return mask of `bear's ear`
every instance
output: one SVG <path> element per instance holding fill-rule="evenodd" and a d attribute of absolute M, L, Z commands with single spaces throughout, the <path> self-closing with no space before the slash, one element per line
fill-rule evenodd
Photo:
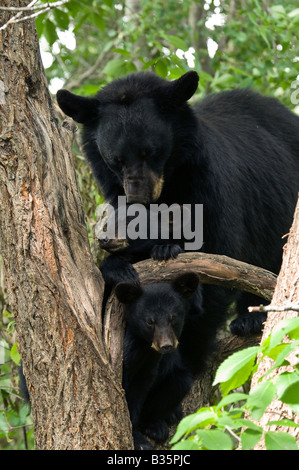
<path fill-rule="evenodd" d="M 172 283 L 173 288 L 182 295 L 187 298 L 191 297 L 192 295 L 196 290 L 198 286 L 199 282 L 198 278 L 196 274 L 192 272 L 188 272 L 190 273 L 185 273 L 177 277 Z"/>
<path fill-rule="evenodd" d="M 115 294 L 117 298 L 120 302 L 125 304 L 129 304 L 133 302 L 139 297 L 140 297 L 142 293 L 142 289 L 140 285 L 138 284 L 131 283 L 127 282 L 121 282 L 116 285 L 115 290 Z"/>
<path fill-rule="evenodd" d="M 197 90 L 199 78 L 197 72 L 193 71 L 189 71 L 179 78 L 171 82 L 172 88 L 172 94 L 176 101 L 182 103 L 189 100 Z"/>
<path fill-rule="evenodd" d="M 76 122 L 81 123 L 85 123 L 91 120 L 96 117 L 98 113 L 99 103 L 97 99 L 89 97 L 84 97 L 76 95 L 72 93 L 67 90 L 62 89 L 58 91 L 56 96 L 58 104 L 64 113 L 68 116 L 72 117 Z"/>

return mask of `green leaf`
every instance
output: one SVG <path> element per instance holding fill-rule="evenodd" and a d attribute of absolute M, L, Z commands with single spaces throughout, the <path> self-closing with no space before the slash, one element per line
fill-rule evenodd
<path fill-rule="evenodd" d="M 243 418 L 236 420 L 238 425 L 243 428 L 248 428 L 252 430 L 257 432 L 262 431 L 263 431 L 263 428 L 259 426 L 252 421 L 248 419 L 241 419 Z"/>
<path fill-rule="evenodd" d="M 8 424 L 4 413 L 2 412 L 0 412 L 0 430 L 5 433 L 7 433 L 9 430 L 10 429 Z"/>
<path fill-rule="evenodd" d="M 208 425 L 213 424 L 217 419 L 217 415 L 209 408 L 202 408 L 196 413 L 190 415 L 182 419 L 177 428 L 177 430 L 170 443 L 173 443 L 179 440 L 183 436 L 189 434 L 198 427 L 204 427 Z"/>
<path fill-rule="evenodd" d="M 299 427 L 299 424 L 298 424 L 291 420 L 286 418 L 283 419 L 274 421 L 267 422 L 267 426 L 276 425 L 280 426 L 295 427 Z"/>
<path fill-rule="evenodd" d="M 235 79 L 233 75 L 228 73 L 224 73 L 217 77 L 215 75 L 215 77 L 212 83 L 212 86 L 217 87 L 229 87 L 233 82 L 234 84 Z"/>
<path fill-rule="evenodd" d="M 237 388 L 246 382 L 250 375 L 252 371 L 257 355 L 260 351 L 260 347 L 250 347 L 238 352 L 231 355 L 221 364 L 216 373 L 216 376 L 213 385 L 221 383 L 221 389 L 223 394 L 227 395 L 229 391 Z"/>
<path fill-rule="evenodd" d="M 104 31 L 106 26 L 105 21 L 101 15 L 97 13 L 93 13 L 90 17 L 90 18 L 92 22 L 100 31 Z"/>
<path fill-rule="evenodd" d="M 289 434 L 285 432 L 279 431 L 278 432 L 268 431 L 265 435 L 265 445 L 267 450 L 298 450 L 298 446 L 294 437 Z"/>
<path fill-rule="evenodd" d="M 161 59 L 156 62 L 155 68 L 155 72 L 160 76 L 163 78 L 165 78 L 166 77 L 168 72 L 168 68 L 165 61 Z"/>
<path fill-rule="evenodd" d="M 192 438 L 180 441 L 173 446 L 172 446 L 171 450 L 199 450 L 200 446 L 200 443 L 192 437 Z"/>
<path fill-rule="evenodd" d="M 285 15 L 286 14 L 285 9 L 283 5 L 274 5 L 269 8 L 269 9 L 273 16 L 273 14 Z"/>
<path fill-rule="evenodd" d="M 37 16 L 35 23 L 36 23 L 36 27 L 39 39 L 42 35 L 44 30 L 44 21 L 47 15 L 47 11 L 46 13 L 41 14 Z"/>
<path fill-rule="evenodd" d="M 247 394 L 241 393 L 231 393 L 223 398 L 217 405 L 215 410 L 216 412 L 222 408 L 232 403 L 238 402 L 240 401 L 247 400 L 248 396 Z"/>
<path fill-rule="evenodd" d="M 128 58 L 131 58 L 131 56 L 130 52 L 124 49 L 120 48 L 115 48 L 111 50 L 113 51 L 111 52 L 115 52 L 120 54 Z"/>
<path fill-rule="evenodd" d="M 287 404 L 292 404 L 299 405 L 299 377 L 297 373 L 293 372 L 289 373 L 287 372 L 280 375 L 279 376 L 276 381 L 275 384 L 278 398 L 282 401 Z"/>
<path fill-rule="evenodd" d="M 62 30 L 67 30 L 69 26 L 69 21 L 70 19 L 68 14 L 61 10 L 57 8 L 54 8 L 53 11 L 53 15 L 56 23 L 58 27 Z"/>
<path fill-rule="evenodd" d="M 215 429 L 211 430 L 197 430 L 196 433 L 201 440 L 204 448 L 210 450 L 233 450 L 233 444 L 232 440 L 229 435 L 228 435 L 222 431 Z"/>
<path fill-rule="evenodd" d="M 288 13 L 288 17 L 292 18 L 299 17 L 299 8 L 297 8 Z"/>
<path fill-rule="evenodd" d="M 102 72 L 105 74 L 112 76 L 114 76 L 119 69 L 123 67 L 124 61 L 124 59 L 120 59 L 116 58 L 118 59 L 113 59 L 108 62 L 104 68 Z"/>
<path fill-rule="evenodd" d="M 43 34 L 45 37 L 51 47 L 58 38 L 55 25 L 52 21 L 47 18 L 44 23 Z"/>
<path fill-rule="evenodd" d="M 267 356 L 276 361 L 273 367 L 279 367 L 284 361 L 287 356 L 290 352 L 296 348 L 299 343 L 299 340 L 288 343 L 282 343 L 273 348 L 272 350 L 268 352 Z"/>
<path fill-rule="evenodd" d="M 14 363 L 18 365 L 19 367 L 21 360 L 21 358 L 19 353 L 17 349 L 17 343 L 14 343 L 14 344 L 11 349 L 10 354 L 10 356 Z"/>
<path fill-rule="evenodd" d="M 265 347 L 263 347 L 263 354 L 271 354 L 272 349 L 274 348 L 282 342 L 283 338 L 287 335 L 292 339 L 299 339 L 299 316 L 294 318 L 290 318 L 283 320 L 278 323 L 269 337 L 265 342 Z"/>
<path fill-rule="evenodd" d="M 272 349 L 267 355 L 273 359 L 275 360 L 275 361 L 271 368 L 267 370 L 267 371 L 264 376 L 265 377 L 270 374 L 273 370 L 284 365 L 289 365 L 289 364 L 286 360 L 286 358 L 292 351 L 296 349 L 299 344 L 299 340 L 295 341 L 290 342 L 292 343 L 284 343 L 280 344 L 273 348 Z"/>
<path fill-rule="evenodd" d="M 73 18 L 76 18 L 77 14 L 81 12 L 82 12 L 82 5 L 80 5 L 80 3 L 76 1 L 69 1 L 64 5 L 65 7 Z"/>
<path fill-rule="evenodd" d="M 189 47 L 184 40 L 183 40 L 177 36 L 173 35 L 171 35 L 163 34 L 162 37 L 166 39 L 171 45 L 177 49 L 180 49 L 184 51 L 187 51 Z"/>
<path fill-rule="evenodd" d="M 112 8 L 113 4 L 113 0 L 102 0 L 104 4 L 110 8 Z"/>
<path fill-rule="evenodd" d="M 216 425 L 218 429 L 222 429 L 224 430 L 225 428 L 236 429 L 239 427 L 237 422 L 238 420 L 233 418 L 235 417 L 228 414 L 224 414 L 220 416 L 219 415 Z"/>
<path fill-rule="evenodd" d="M 250 450 L 254 448 L 260 440 L 263 434 L 263 429 L 261 428 L 257 430 L 252 429 L 248 428 L 241 435 L 241 440 L 242 450 Z"/>
<path fill-rule="evenodd" d="M 259 420 L 264 413 L 264 412 L 267 407 L 272 401 L 276 393 L 276 389 L 273 383 L 269 381 L 269 382 L 266 381 L 259 384 L 250 392 L 247 402 L 246 407 L 250 410 L 252 418 L 255 420 Z"/>

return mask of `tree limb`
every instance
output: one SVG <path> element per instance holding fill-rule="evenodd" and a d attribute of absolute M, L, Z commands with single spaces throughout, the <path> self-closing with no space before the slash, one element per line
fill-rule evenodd
<path fill-rule="evenodd" d="M 151 283 L 160 281 L 165 282 L 169 282 L 179 273 L 190 271 L 194 272 L 199 276 L 199 281 L 203 284 L 211 284 L 220 285 L 224 287 L 237 289 L 245 291 L 264 298 L 269 301 L 271 300 L 276 282 L 276 275 L 264 269 L 235 260 L 226 256 L 202 253 L 187 253 L 179 255 L 176 259 L 169 260 L 165 262 L 157 262 L 151 259 L 137 263 L 135 266 L 140 276 L 141 282 Z"/>

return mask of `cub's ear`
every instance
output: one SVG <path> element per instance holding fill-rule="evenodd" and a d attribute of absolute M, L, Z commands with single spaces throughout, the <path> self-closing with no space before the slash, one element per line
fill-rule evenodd
<path fill-rule="evenodd" d="M 139 297 L 140 297 L 142 293 L 142 289 L 140 285 L 138 284 L 131 283 L 127 282 L 121 282 L 116 285 L 115 290 L 115 294 L 117 298 L 120 302 L 125 304 L 129 304 L 133 302 Z"/>
<path fill-rule="evenodd" d="M 182 295 L 187 298 L 191 297 L 192 295 L 196 290 L 198 286 L 199 282 L 198 278 L 196 274 L 192 272 L 188 272 L 190 273 L 185 273 L 177 277 L 172 283 L 173 288 Z"/>
<path fill-rule="evenodd" d="M 81 123 L 85 123 L 91 120 L 96 117 L 98 113 L 99 103 L 97 99 L 89 97 L 84 97 L 76 95 L 72 93 L 67 90 L 62 89 L 58 91 L 56 96 L 58 104 L 64 113 L 69 116 L 73 118 L 76 122 Z"/>
<path fill-rule="evenodd" d="M 175 100 L 181 103 L 189 100 L 197 90 L 199 79 L 197 72 L 193 71 L 189 71 L 183 75 L 178 79 L 171 82 L 173 89 L 172 93 Z"/>

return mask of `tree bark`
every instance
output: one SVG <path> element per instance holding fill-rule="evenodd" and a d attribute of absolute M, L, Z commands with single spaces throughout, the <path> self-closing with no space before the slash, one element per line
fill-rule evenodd
<path fill-rule="evenodd" d="M 55 116 L 40 57 L 37 36 L 33 20 L 10 25 L 0 33 L 1 94 L 0 109 L 0 146 L 1 150 L 0 171 L 0 240 L 10 306 L 15 316 L 18 341 L 31 400 L 36 449 L 132 449 L 129 417 L 122 389 L 109 362 L 102 336 L 101 311 L 103 292 L 103 280 L 91 257 L 81 200 L 78 190 L 71 156 L 72 126 L 61 126 Z M 5 0 L 3 6 L 27 6 L 24 0 Z M 1 25 L 9 19 L 9 13 L 1 12 Z"/>
<path fill-rule="evenodd" d="M 270 306 L 277 307 L 283 307 L 286 305 L 299 305 L 299 272 L 298 268 L 299 264 L 299 198 L 295 212 L 293 223 L 289 234 L 288 241 L 284 248 L 284 252 L 282 266 L 278 277 L 276 286 Z M 299 424 L 299 417 L 285 404 L 278 400 L 274 400 L 267 409 L 262 418 L 259 424 L 266 430 L 276 431 L 283 430 L 294 436 L 299 444 L 299 428 L 293 428 L 278 426 L 267 426 L 267 422 L 288 418 Z M 264 329 L 262 340 L 265 340 L 277 323 L 283 319 L 287 318 L 298 317 L 298 312 L 290 310 L 282 312 L 272 311 L 268 313 L 268 317 Z M 265 358 L 260 365 L 252 380 L 251 388 L 257 385 L 260 379 L 273 364 L 273 361 L 269 358 Z M 298 360 L 295 355 L 289 359 L 292 365 L 287 368 L 281 368 L 277 371 L 277 375 L 286 370 L 292 370 Z M 265 450 L 264 442 L 260 442 L 256 448 L 258 450 Z M 299 349 L 296 350 L 298 355 Z"/>

